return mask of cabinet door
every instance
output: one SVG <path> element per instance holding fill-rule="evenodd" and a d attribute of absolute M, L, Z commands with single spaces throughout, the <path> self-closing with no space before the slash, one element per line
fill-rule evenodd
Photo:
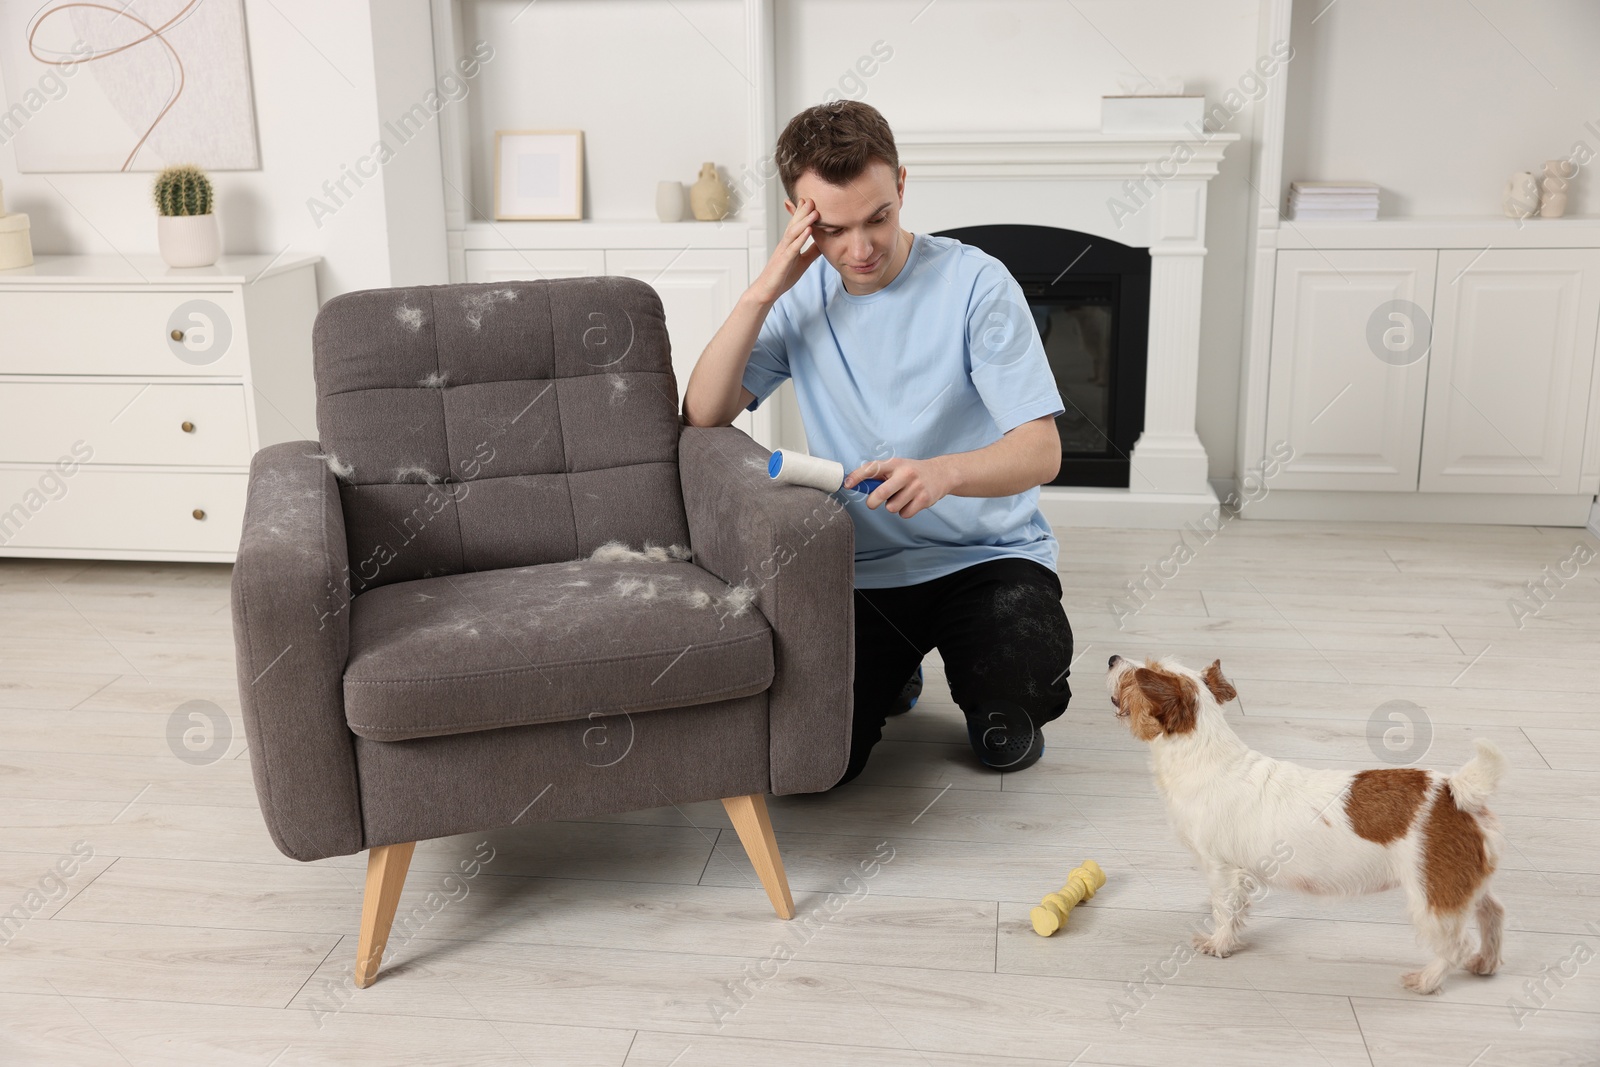
<path fill-rule="evenodd" d="M 550 278 L 593 277 L 605 274 L 604 252 L 597 250 L 473 250 L 465 252 L 466 280 L 470 282 L 493 282 Z"/>
<path fill-rule="evenodd" d="M 1277 488 L 1416 491 L 1429 356 L 1415 350 L 1425 344 L 1426 323 L 1411 321 L 1417 316 L 1389 306 L 1393 301 L 1407 301 L 1426 312 L 1432 303 L 1437 253 L 1431 250 L 1292 250 L 1278 253 L 1267 411 L 1267 442 L 1291 445 L 1293 457 L 1271 483 Z"/>
<path fill-rule="evenodd" d="M 1420 489 L 1429 492 L 1578 493 L 1600 302 L 1600 249 L 1491 249 L 1487 251 L 1445 250 L 1441 252 L 1433 357 L 1428 386 Z"/>
<path fill-rule="evenodd" d="M 748 284 L 748 254 L 745 250 L 723 249 L 653 250 L 610 250 L 605 251 L 607 273 L 641 279 L 652 285 L 662 300 L 672 352 L 672 361 L 681 403 L 682 393 L 703 350 L 731 312 L 738 297 Z M 752 414 L 743 411 L 732 424 L 752 435 Z"/>

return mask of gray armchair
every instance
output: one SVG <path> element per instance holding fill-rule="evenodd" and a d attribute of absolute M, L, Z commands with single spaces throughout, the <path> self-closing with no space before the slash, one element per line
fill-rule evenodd
<path fill-rule="evenodd" d="M 721 798 L 779 916 L 792 918 L 793 905 L 768 818 L 764 795 L 822 791 L 836 782 L 848 761 L 853 673 L 853 524 L 818 491 L 771 483 L 763 471 L 767 453 L 738 429 L 683 426 L 661 303 L 649 285 L 622 277 L 364 291 L 332 299 L 315 320 L 314 347 L 320 440 L 273 445 L 256 454 L 231 595 L 242 711 L 261 810 L 277 848 L 299 861 L 370 851 L 355 979 L 363 987 L 375 978 L 416 841 L 529 823 Z"/>

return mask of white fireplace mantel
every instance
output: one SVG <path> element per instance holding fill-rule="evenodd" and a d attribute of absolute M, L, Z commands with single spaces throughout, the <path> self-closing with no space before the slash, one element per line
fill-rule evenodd
<path fill-rule="evenodd" d="M 986 173 L 1004 170 L 1050 177 L 1131 176 L 1143 173 L 1143 166 L 1171 158 L 1177 145 L 1186 145 L 1192 158 L 1176 163 L 1187 174 L 1214 176 L 1227 144 L 1239 140 L 1239 134 L 1165 133 L 1142 135 L 1120 135 L 1086 131 L 974 131 L 962 132 L 904 134 L 896 137 L 902 163 L 916 162 L 924 176 L 959 176 L 961 167 L 984 168 Z"/>
<path fill-rule="evenodd" d="M 1130 488 L 1108 489 L 1046 486 L 1041 489 L 1041 509 L 1056 526 L 1173 527 L 1218 504 L 1207 479 L 1208 460 L 1195 429 L 1207 181 L 1215 175 L 1226 147 L 1240 136 L 1199 131 L 1137 137 L 1086 132 L 997 132 L 905 134 L 896 138 L 901 162 L 908 171 L 902 224 L 917 232 L 1006 223 L 1061 227 L 1149 250 L 1152 259 L 1145 423 L 1130 457 Z"/>

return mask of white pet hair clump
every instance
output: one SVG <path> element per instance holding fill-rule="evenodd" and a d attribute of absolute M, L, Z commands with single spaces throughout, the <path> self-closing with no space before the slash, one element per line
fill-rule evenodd
<path fill-rule="evenodd" d="M 442 388 L 447 384 L 448 372 L 440 372 L 436 371 L 430 373 L 418 382 L 418 385 L 425 388 Z"/>
<path fill-rule="evenodd" d="M 723 595 L 717 596 L 703 590 L 685 590 L 680 574 L 668 571 L 656 576 L 625 575 L 615 578 L 610 591 L 618 597 L 643 601 L 676 601 L 695 609 L 716 608 L 723 616 L 737 618 L 747 614 L 757 599 L 757 589 L 748 582 L 729 586 Z M 619 541 L 610 541 L 598 547 L 587 559 L 592 562 L 653 563 L 692 560 L 692 551 L 684 545 L 658 546 L 646 541 L 642 550 L 636 550 Z"/>
<path fill-rule="evenodd" d="M 719 608 L 722 614 L 728 617 L 741 617 L 748 613 L 756 597 L 756 590 L 748 584 L 729 586 L 726 594 L 719 597 L 702 590 L 685 591 L 681 587 L 681 581 L 676 575 L 666 575 L 659 578 L 643 578 L 636 576 L 624 576 L 616 579 L 611 588 L 613 593 L 622 598 L 651 602 L 656 601 L 676 601 L 695 609 Z"/>
<path fill-rule="evenodd" d="M 736 586 L 730 586 L 727 594 L 719 600 L 721 604 L 727 610 L 727 614 L 732 617 L 740 617 L 747 613 L 756 600 L 757 592 L 755 587 L 746 582 Z"/>
<path fill-rule="evenodd" d="M 316 453 L 314 454 L 306 454 L 307 458 L 317 459 L 324 462 L 337 479 L 348 482 L 353 476 L 355 469 L 352 465 L 343 462 L 335 455 L 331 453 Z"/>
<path fill-rule="evenodd" d="M 480 329 L 485 314 L 493 310 L 495 303 L 513 301 L 518 297 L 515 289 L 503 289 L 476 293 L 465 294 L 462 299 L 462 305 L 466 313 L 465 318 L 470 329 L 476 331 Z"/>
<path fill-rule="evenodd" d="M 408 330 L 414 333 L 419 332 L 423 322 L 423 311 L 419 308 L 414 308 L 403 303 L 396 310 L 396 319 Z"/>
<path fill-rule="evenodd" d="M 624 402 L 630 385 L 627 379 L 618 374 L 608 374 L 611 390 L 609 398 L 610 405 L 617 405 Z"/>
<path fill-rule="evenodd" d="M 394 482 L 409 482 L 415 480 L 430 484 L 443 480 L 436 475 L 419 466 L 409 466 L 395 469 L 394 474 Z"/>
<path fill-rule="evenodd" d="M 645 541 L 642 551 L 633 549 L 620 541 L 613 540 L 599 546 L 588 558 L 591 562 L 649 562 L 664 563 L 670 560 L 689 561 L 692 557 L 692 552 L 687 546 L 675 545 L 665 547 L 657 546 Z"/>
<path fill-rule="evenodd" d="M 622 577 L 615 580 L 612 588 L 618 595 L 626 598 L 633 597 L 644 600 L 652 600 L 657 598 L 658 590 L 655 582 L 635 577 Z"/>

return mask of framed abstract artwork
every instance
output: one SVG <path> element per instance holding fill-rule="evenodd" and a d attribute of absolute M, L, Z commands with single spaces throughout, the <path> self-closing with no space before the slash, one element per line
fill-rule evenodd
<path fill-rule="evenodd" d="M 495 220 L 580 220 L 583 216 L 583 132 L 579 130 L 544 130 L 540 131 L 495 131 Z"/>
<path fill-rule="evenodd" d="M 142 0 L 137 6 L 44 0 L 38 3 L 0 3 L 0 65 L 8 109 L 0 113 L 0 144 L 12 144 L 22 173 L 152 171 L 174 163 L 193 163 L 212 171 L 260 169 L 243 0 Z"/>

